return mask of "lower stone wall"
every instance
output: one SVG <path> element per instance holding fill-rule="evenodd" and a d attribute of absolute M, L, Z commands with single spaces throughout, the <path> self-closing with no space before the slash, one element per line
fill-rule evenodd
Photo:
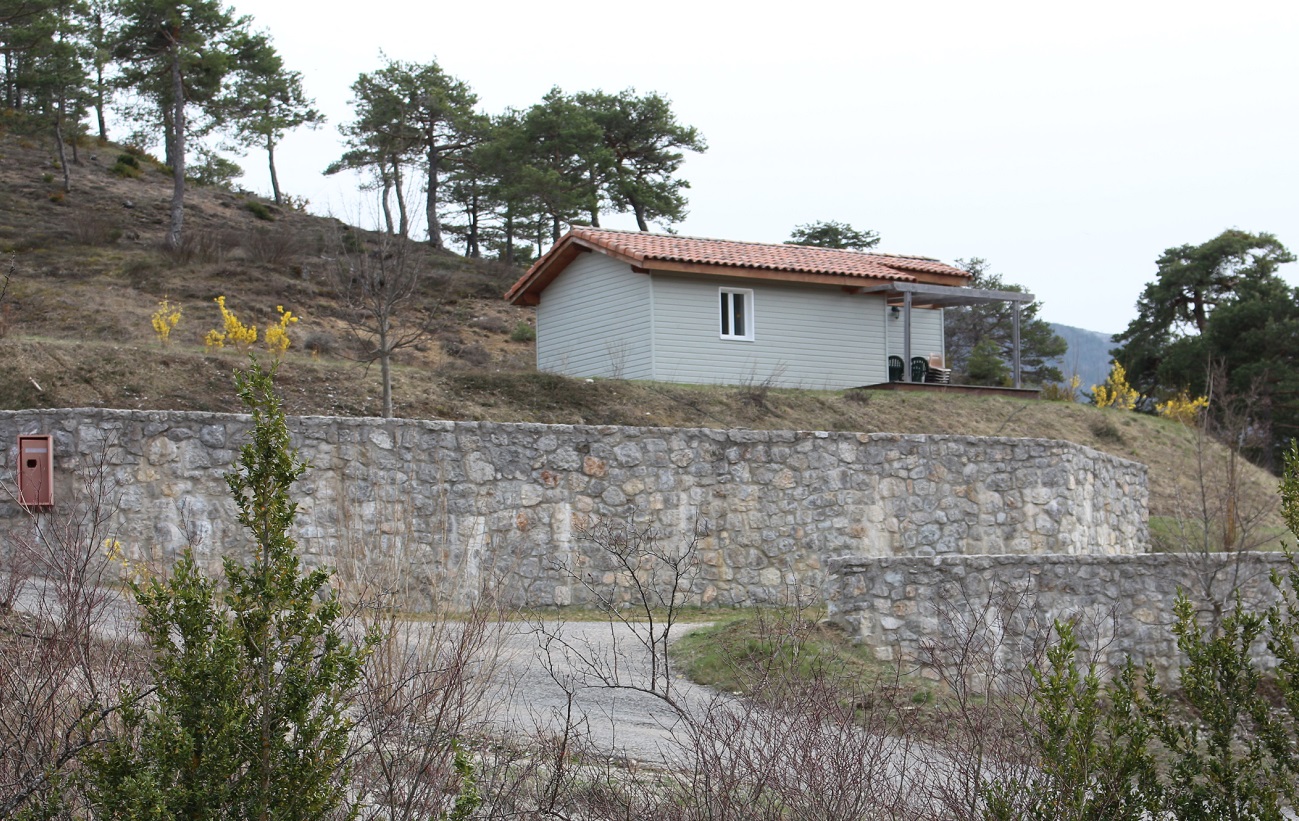
<path fill-rule="evenodd" d="M 796 589 L 819 590 L 830 556 L 929 556 L 968 553 L 1135 553 L 1146 548 L 1146 467 L 1070 443 L 1044 440 L 813 432 L 642 428 L 308 417 L 289 420 L 294 443 L 311 466 L 294 491 L 301 507 L 297 536 L 308 561 L 399 583 L 408 607 L 423 608 L 499 579 L 512 602 L 548 606 L 583 601 L 586 593 L 561 566 L 606 585 L 619 580 L 616 564 L 581 537 L 584 523 L 621 520 L 660 533 L 671 551 L 696 542 L 699 576 L 692 593 L 705 604 L 780 601 Z M 250 420 L 242 415 L 74 409 L 0 413 L 3 475 L 13 476 L 17 434 L 50 433 L 55 440 L 56 490 L 66 513 L 71 487 L 97 470 L 115 496 L 111 531 L 135 560 L 167 562 L 188 544 L 213 567 L 223 554 L 241 555 L 247 545 L 223 479 L 247 438 Z M 18 505 L 0 501 L 0 533 L 30 524 Z"/>
<path fill-rule="evenodd" d="M 931 673 L 934 663 L 950 664 L 960 648 L 974 648 L 979 658 L 974 668 L 992 666 L 1003 671 L 1021 671 L 1047 646 L 1054 620 L 1076 620 L 1081 643 L 1104 665 L 1117 670 L 1130 657 L 1139 667 L 1151 663 L 1164 676 L 1177 666 L 1178 652 L 1172 626 L 1176 593 L 1182 589 L 1208 619 L 1229 609 L 1238 590 L 1246 607 L 1263 610 L 1277 599 L 1269 574 L 1289 567 L 1285 554 L 1250 552 L 1234 554 L 1158 554 L 1111 556 L 992 556 L 864 559 L 846 558 L 831 560 L 826 591 L 831 619 L 861 639 L 880 659 L 920 665 Z"/>

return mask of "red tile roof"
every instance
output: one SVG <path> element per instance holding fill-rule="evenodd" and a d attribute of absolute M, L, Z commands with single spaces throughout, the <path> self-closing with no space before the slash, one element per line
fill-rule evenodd
<path fill-rule="evenodd" d="M 599 250 L 638 266 L 651 269 L 684 270 L 702 273 L 715 266 L 719 274 L 743 274 L 742 269 L 767 278 L 779 278 L 781 271 L 793 274 L 790 278 L 805 281 L 812 279 L 857 284 L 861 281 L 939 281 L 949 285 L 953 276 L 963 282 L 970 277 L 967 272 L 929 258 L 870 253 L 805 246 L 745 242 L 594 228 L 578 227 L 571 230 L 528 270 L 505 296 L 515 302 L 526 292 L 537 294 L 582 250 Z M 774 277 L 758 272 L 775 272 Z"/>

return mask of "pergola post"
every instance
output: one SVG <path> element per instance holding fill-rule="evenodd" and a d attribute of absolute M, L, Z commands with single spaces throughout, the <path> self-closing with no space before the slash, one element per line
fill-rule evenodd
<path fill-rule="evenodd" d="M 910 383 L 912 379 L 911 359 L 912 357 L 911 348 L 912 320 L 912 295 L 911 291 L 905 291 L 903 295 L 904 303 L 904 342 L 903 346 L 904 358 L 903 380 Z"/>
<path fill-rule="evenodd" d="M 1012 328 L 1013 338 L 1013 371 L 1014 387 L 1018 389 L 1022 388 L 1021 367 L 1020 311 L 1021 304 L 1018 302 L 1013 302 L 1013 324 Z"/>
<path fill-rule="evenodd" d="M 939 285 L 916 282 L 892 282 L 862 288 L 857 292 L 882 295 L 887 302 L 901 298 L 901 306 L 893 305 L 893 311 L 901 308 L 903 315 L 903 351 L 905 362 L 902 378 L 903 382 L 911 382 L 912 336 L 912 309 L 917 304 L 926 309 L 1008 302 L 1012 304 L 1013 362 L 1013 384 L 1015 388 L 1023 389 L 1022 360 L 1021 318 L 1022 305 L 1033 302 L 1035 298 L 1031 293 Z"/>

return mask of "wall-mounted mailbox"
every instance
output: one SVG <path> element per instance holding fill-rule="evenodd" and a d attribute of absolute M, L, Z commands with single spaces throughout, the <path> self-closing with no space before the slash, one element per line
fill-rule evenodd
<path fill-rule="evenodd" d="M 53 437 L 49 435 L 19 435 L 18 440 L 18 500 L 21 505 L 30 509 L 44 509 L 53 507 L 54 502 L 53 489 Z"/>

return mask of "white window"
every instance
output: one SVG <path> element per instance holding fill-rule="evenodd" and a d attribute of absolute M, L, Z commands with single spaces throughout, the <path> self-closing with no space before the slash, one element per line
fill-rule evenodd
<path fill-rule="evenodd" d="M 720 292 L 720 335 L 721 339 L 752 341 L 754 337 L 753 291 L 748 289 L 733 289 L 721 288 Z"/>

